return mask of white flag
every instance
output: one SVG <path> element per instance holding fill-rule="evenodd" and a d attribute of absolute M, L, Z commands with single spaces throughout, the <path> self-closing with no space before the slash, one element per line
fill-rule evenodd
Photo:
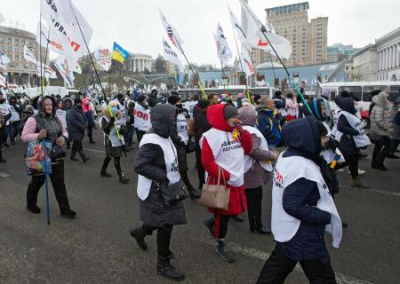
<path fill-rule="evenodd" d="M 161 10 L 159 10 L 161 18 L 162 23 L 167 33 L 168 38 L 169 38 L 172 43 L 179 51 L 183 52 L 182 46 L 184 43 L 184 42 L 179 35 L 175 28 L 171 25 L 169 23 L 166 19 Z"/>
<path fill-rule="evenodd" d="M 220 23 L 218 23 L 217 32 L 217 45 L 218 55 L 220 58 L 223 66 L 226 66 L 228 63 L 232 58 L 232 54 L 231 49 L 230 49 L 226 38 Z"/>
<path fill-rule="evenodd" d="M 110 49 L 106 48 L 98 47 L 95 51 L 94 55 L 98 64 L 102 67 L 104 71 L 108 71 L 110 68 L 112 64 L 112 52 Z"/>
<path fill-rule="evenodd" d="M 63 47 L 58 38 L 57 38 L 55 33 L 49 33 L 49 28 L 45 24 L 44 22 L 40 23 L 40 21 L 37 26 L 36 38 L 36 42 L 42 46 L 42 47 L 47 48 L 48 46 L 49 50 L 50 50 L 59 54 L 63 54 Z"/>
<path fill-rule="evenodd" d="M 163 53 L 166 60 L 178 66 L 180 70 L 181 68 L 182 70 L 182 64 L 178 56 L 178 55 L 173 48 L 169 45 L 168 41 L 163 38 L 162 40 L 163 44 Z"/>
<path fill-rule="evenodd" d="M 242 46 L 241 57 L 241 64 L 243 68 L 243 72 L 247 73 L 246 74 L 246 78 L 254 74 L 255 69 L 251 61 L 251 58 L 247 50 L 244 46 Z"/>
<path fill-rule="evenodd" d="M 70 0 L 54 0 L 50 1 L 46 0 L 41 0 L 42 16 L 46 21 L 50 29 L 50 33 L 54 34 L 55 38 L 59 39 L 63 49 L 63 53 L 67 60 L 69 65 L 74 72 L 80 72 L 80 69 L 77 63 L 79 58 L 85 55 L 85 42 L 80 31 L 79 26 L 81 27 L 84 36 L 88 45 L 92 35 L 92 30 L 90 26 L 78 10 Z M 78 20 L 75 19 L 75 15 Z"/>
<path fill-rule="evenodd" d="M 63 78 L 69 88 L 73 88 L 74 86 L 74 78 L 75 80 L 73 73 L 70 69 L 68 65 L 68 63 L 65 57 L 66 56 L 60 55 L 57 59 L 55 63 L 55 66 L 58 71 Z"/>
<path fill-rule="evenodd" d="M 243 29 L 240 23 L 236 17 L 229 8 L 230 16 L 233 28 L 238 38 L 243 45 L 247 45 L 247 35 L 245 31 Z"/>
<path fill-rule="evenodd" d="M 3 65 L 5 67 L 10 63 L 10 59 L 3 53 L 1 49 L 0 50 L 0 65 Z"/>
<path fill-rule="evenodd" d="M 43 74 L 47 81 L 50 77 L 52 79 L 56 79 L 58 78 L 55 71 L 49 66 L 38 62 L 39 63 L 37 66 L 37 75 L 39 78 Z"/>
<path fill-rule="evenodd" d="M 274 29 L 270 23 L 265 27 L 255 14 L 250 8 L 247 3 L 242 0 L 240 0 L 243 15 L 246 22 L 246 31 L 247 39 L 246 46 L 253 48 L 261 49 L 266 51 L 270 51 L 273 56 L 276 56 L 271 47 L 270 44 L 271 43 L 280 57 L 287 59 L 290 57 L 291 51 L 291 45 L 289 41 L 285 38 L 278 35 L 274 33 Z M 269 40 L 269 43 L 264 36 L 261 31 L 262 28 L 265 28 L 265 32 Z"/>
<path fill-rule="evenodd" d="M 24 46 L 24 59 L 32 63 L 37 64 L 38 64 L 38 62 L 35 56 L 30 49 L 26 46 Z"/>

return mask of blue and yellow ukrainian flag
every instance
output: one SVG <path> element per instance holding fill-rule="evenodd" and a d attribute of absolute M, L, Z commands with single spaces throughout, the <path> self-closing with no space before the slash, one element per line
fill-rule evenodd
<path fill-rule="evenodd" d="M 112 59 L 117 61 L 123 64 L 125 60 L 127 60 L 129 56 L 128 52 L 125 50 L 119 45 L 115 42 L 114 43 L 113 50 Z"/>

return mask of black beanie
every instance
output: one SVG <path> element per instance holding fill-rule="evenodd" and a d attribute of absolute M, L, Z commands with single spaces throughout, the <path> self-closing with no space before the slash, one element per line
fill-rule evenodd
<path fill-rule="evenodd" d="M 257 94 L 255 94 L 254 97 L 254 101 L 255 103 L 259 101 L 261 98 L 261 96 Z"/>
<path fill-rule="evenodd" d="M 237 108 L 229 104 L 226 104 L 224 108 L 224 116 L 225 120 L 227 120 L 233 117 L 238 115 L 238 111 Z"/>
<path fill-rule="evenodd" d="M 138 95 L 140 96 L 137 96 L 136 100 L 137 102 L 141 102 L 141 103 L 147 98 L 143 95 Z"/>
<path fill-rule="evenodd" d="M 169 97 L 168 98 L 168 103 L 172 105 L 174 105 L 179 101 L 182 99 L 178 96 L 174 95 L 173 95 Z"/>
<path fill-rule="evenodd" d="M 206 99 L 202 98 L 198 100 L 198 106 L 202 109 L 204 109 L 210 105 L 210 101 Z"/>

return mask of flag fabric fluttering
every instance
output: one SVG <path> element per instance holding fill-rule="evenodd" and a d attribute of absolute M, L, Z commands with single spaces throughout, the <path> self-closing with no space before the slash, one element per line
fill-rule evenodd
<path fill-rule="evenodd" d="M 167 35 L 172 44 L 181 52 L 183 53 L 183 49 L 182 46 L 184 43 L 184 42 L 179 35 L 175 28 L 171 25 L 169 23 L 163 14 L 161 10 L 159 10 L 161 18 L 162 23 L 167 33 Z"/>
<path fill-rule="evenodd" d="M 9 58 L 8 59 L 7 54 L 6 56 L 0 48 L 0 63 L 1 67 L 5 69 L 7 65 L 11 62 Z"/>
<path fill-rule="evenodd" d="M 36 66 L 37 70 L 37 76 L 40 77 L 41 77 L 43 73 L 46 80 L 49 80 L 50 78 L 52 79 L 56 79 L 58 78 L 56 72 L 49 66 L 42 63 L 38 62 L 39 64 Z"/>
<path fill-rule="evenodd" d="M 121 63 L 121 64 L 125 63 L 123 62 L 128 59 L 129 55 L 129 53 L 118 44 L 115 41 L 114 43 L 112 57 L 112 59 Z"/>
<path fill-rule="evenodd" d="M 163 50 L 164 58 L 168 61 L 178 66 L 178 69 L 181 70 L 182 68 L 182 64 L 178 56 L 178 55 L 172 47 L 168 42 L 168 41 L 163 38 L 162 41 Z"/>
<path fill-rule="evenodd" d="M 30 49 L 26 46 L 24 46 L 24 59 L 30 62 L 35 64 L 39 64 L 39 63 L 36 58 L 35 56 Z"/>
<path fill-rule="evenodd" d="M 42 47 L 47 48 L 48 46 L 49 50 L 50 50 L 59 54 L 63 54 L 63 47 L 58 38 L 57 38 L 55 33 L 49 33 L 49 29 L 45 23 L 44 22 L 40 23 L 40 21 L 37 26 L 36 37 L 36 42 L 42 46 Z"/>
<path fill-rule="evenodd" d="M 243 45 L 247 45 L 247 36 L 246 32 L 242 27 L 240 23 L 236 17 L 230 9 L 229 7 L 230 16 L 232 25 L 237 37 Z"/>
<path fill-rule="evenodd" d="M 255 73 L 255 69 L 251 61 L 251 58 L 247 49 L 245 46 L 242 46 L 241 55 L 241 64 L 243 67 L 243 72 L 245 72 L 247 78 L 254 74 Z"/>
<path fill-rule="evenodd" d="M 66 56 L 60 55 L 57 59 L 54 65 L 55 67 L 63 78 L 65 82 L 67 85 L 67 87 L 72 88 L 74 87 L 74 78 L 75 80 L 73 73 L 69 68 L 68 63 L 65 57 Z"/>
<path fill-rule="evenodd" d="M 226 38 L 220 23 L 219 24 L 218 22 L 216 39 L 217 43 L 217 49 L 218 55 L 221 61 L 222 66 L 226 66 L 232 58 L 232 52 L 229 46 Z"/>
<path fill-rule="evenodd" d="M 110 69 L 112 62 L 112 53 L 110 49 L 106 48 L 98 47 L 95 51 L 94 55 L 98 64 L 102 67 L 104 71 L 108 71 Z"/>
<path fill-rule="evenodd" d="M 244 16 L 244 21 L 246 22 L 246 26 L 244 27 L 247 38 L 245 45 L 250 48 L 256 48 L 261 49 L 266 51 L 270 51 L 273 56 L 276 56 L 270 44 L 272 44 L 278 54 L 278 56 L 287 59 L 289 58 L 292 50 L 290 42 L 285 38 L 276 34 L 272 24 L 268 22 L 267 25 L 263 25 L 256 15 L 251 9 L 245 1 L 241 0 L 240 1 L 242 9 L 242 13 Z M 269 43 L 261 31 L 265 27 L 265 33 L 268 38 Z"/>
<path fill-rule="evenodd" d="M 55 35 L 54 36 L 59 40 L 63 50 L 63 54 L 66 58 L 73 72 L 81 72 L 78 63 L 78 59 L 88 53 L 85 50 L 85 40 L 88 45 L 94 32 L 88 23 L 79 11 L 70 0 L 55 0 L 49 1 L 45 0 L 41 0 L 41 14 L 43 18 L 47 23 L 50 29 L 50 33 Z"/>

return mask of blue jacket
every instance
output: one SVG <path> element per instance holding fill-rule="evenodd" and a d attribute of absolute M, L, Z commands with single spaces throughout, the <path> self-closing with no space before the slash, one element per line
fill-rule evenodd
<path fill-rule="evenodd" d="M 86 118 L 84 114 L 83 113 L 82 108 L 78 108 L 75 104 L 75 106 L 71 107 L 73 108 L 67 112 L 67 127 L 69 135 L 69 140 L 72 141 L 82 141 L 84 137 L 85 128 L 86 122 Z"/>
<path fill-rule="evenodd" d="M 270 110 L 263 107 L 257 109 L 258 114 L 257 118 L 258 122 L 258 129 L 263 135 L 266 139 L 268 143 L 269 146 L 275 146 L 275 147 L 279 145 L 281 140 L 280 127 L 280 122 L 279 115 L 274 115 L 274 110 Z"/>
<path fill-rule="evenodd" d="M 277 250 L 296 261 L 307 260 L 318 260 L 325 263 L 330 263 L 330 257 L 325 245 L 324 238 L 325 226 L 330 223 L 330 214 L 315 207 L 320 197 L 317 184 L 313 181 L 301 178 L 285 188 L 283 196 L 283 209 L 290 215 L 301 221 L 300 226 L 296 234 L 290 241 L 282 243 L 277 242 Z M 284 154 L 284 157 L 299 156 L 312 160 L 319 165 L 319 154 L 321 150 L 320 141 L 320 134 L 315 120 L 312 116 L 307 118 L 299 119 L 287 124 L 282 131 L 282 136 L 288 147 Z"/>

